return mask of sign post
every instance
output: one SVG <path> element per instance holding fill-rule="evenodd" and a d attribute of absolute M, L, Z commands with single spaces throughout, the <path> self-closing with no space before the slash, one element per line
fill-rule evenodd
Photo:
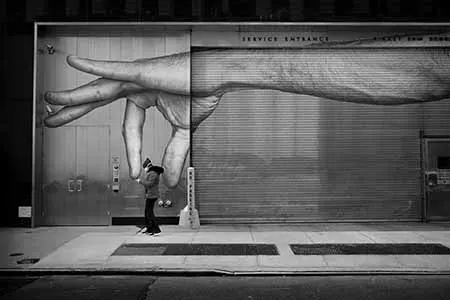
<path fill-rule="evenodd" d="M 193 167 L 189 167 L 187 171 L 187 205 L 180 212 L 179 226 L 185 228 L 196 229 L 200 227 L 199 215 L 197 210 L 195 207 L 195 173 Z"/>

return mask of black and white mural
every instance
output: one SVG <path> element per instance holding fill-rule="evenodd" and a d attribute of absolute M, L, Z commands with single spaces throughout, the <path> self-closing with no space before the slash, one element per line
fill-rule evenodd
<path fill-rule="evenodd" d="M 260 32 L 240 34 L 238 43 L 228 46 L 222 41 L 215 46 L 199 42 L 197 48 L 193 39 L 190 51 L 128 60 L 67 56 L 66 65 L 96 78 L 68 89 L 47 90 L 45 94 L 45 102 L 56 107 L 45 119 L 45 126 L 54 128 L 69 124 L 99 108 L 110 106 L 120 99 L 126 99 L 123 115 L 123 136 L 130 179 L 135 180 L 142 171 L 144 124 L 153 120 L 146 119 L 146 109 L 155 108 L 172 128 L 160 163 L 164 168 L 163 180 L 168 189 L 179 185 L 190 152 L 198 173 L 200 212 L 213 218 L 249 218 L 254 214 L 262 218 L 289 219 L 298 207 L 297 216 L 338 219 L 353 219 L 358 214 L 365 219 L 380 218 L 382 213 L 387 218 L 413 218 L 418 216 L 418 171 L 418 130 L 422 129 L 424 104 L 447 99 L 450 95 L 450 48 L 440 46 L 447 33 L 411 31 L 391 37 L 387 32 L 372 38 L 337 41 L 327 37 L 314 38 L 314 33 L 291 38 L 281 32 L 270 38 Z M 390 213 L 382 212 L 384 207 L 396 197 L 398 202 L 389 207 Z M 413 171 L 411 182 L 404 178 Z M 371 215 L 370 207 L 379 212 Z M 368 205 L 361 198 L 367 196 Z M 202 33 L 193 33 L 192 39 Z M 266 215 L 264 205 L 268 207 Z"/>

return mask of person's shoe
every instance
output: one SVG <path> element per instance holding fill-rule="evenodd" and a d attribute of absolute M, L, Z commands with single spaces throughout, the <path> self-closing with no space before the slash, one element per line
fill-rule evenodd
<path fill-rule="evenodd" d="M 145 227 L 142 229 L 141 230 L 139 233 L 141 234 L 144 234 L 148 233 L 148 229 Z"/>
<path fill-rule="evenodd" d="M 154 234 L 152 235 L 157 235 L 162 232 L 161 231 L 159 228 L 155 228 L 157 229 L 153 229 L 150 231 Z"/>

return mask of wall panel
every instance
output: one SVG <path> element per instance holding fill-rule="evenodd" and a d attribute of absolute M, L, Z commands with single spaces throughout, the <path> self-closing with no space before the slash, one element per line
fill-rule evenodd
<path fill-rule="evenodd" d="M 38 119 L 41 123 L 46 116 L 45 105 L 43 94 L 50 89 L 56 91 L 70 89 L 83 85 L 98 77 L 78 71 L 68 65 L 66 61 L 67 55 L 75 55 L 92 59 L 129 61 L 137 59 L 161 56 L 189 50 L 190 44 L 189 34 L 183 31 L 171 31 L 165 32 L 156 28 L 152 30 L 133 30 L 129 28 L 103 28 L 84 26 L 49 26 L 42 30 L 39 36 L 38 73 Z M 119 157 L 121 169 L 120 174 L 120 190 L 117 194 L 108 189 L 111 216 L 115 217 L 128 216 L 126 217 L 143 216 L 145 203 L 143 187 L 130 179 L 122 132 L 123 115 L 125 110 L 126 99 L 122 98 L 106 106 L 99 108 L 65 126 L 109 126 L 109 153 L 104 153 L 110 163 L 113 157 Z M 164 150 L 172 131 L 171 126 L 155 108 L 149 108 L 146 112 L 146 123 L 144 127 L 144 134 L 142 154 L 144 158 L 149 156 L 155 164 L 161 164 Z M 161 216 L 175 216 L 185 204 L 185 189 L 183 181 L 177 188 L 170 189 L 161 183 L 161 190 L 163 198 L 171 200 L 174 204 L 173 208 L 158 209 L 157 214 Z M 46 44 L 52 44 L 57 51 L 53 54 L 48 54 L 46 50 Z M 51 108 L 55 111 L 62 107 L 53 105 Z M 112 174 L 108 174 L 108 178 L 112 181 Z"/>

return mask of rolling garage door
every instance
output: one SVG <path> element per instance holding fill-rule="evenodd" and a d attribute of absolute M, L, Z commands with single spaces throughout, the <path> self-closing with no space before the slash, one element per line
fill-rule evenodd
<path fill-rule="evenodd" d="M 393 106 L 376 106 L 339 102 L 307 96 L 264 90 L 231 92 L 224 96 L 215 112 L 199 126 L 192 136 L 192 164 L 196 170 L 196 195 L 201 222 L 225 223 L 232 222 L 288 222 L 321 221 L 392 220 L 414 220 L 420 217 L 420 129 L 423 121 L 420 105 Z M 198 80 L 202 66 L 192 65 L 192 81 Z M 192 114 L 196 114 L 194 106 Z"/>

